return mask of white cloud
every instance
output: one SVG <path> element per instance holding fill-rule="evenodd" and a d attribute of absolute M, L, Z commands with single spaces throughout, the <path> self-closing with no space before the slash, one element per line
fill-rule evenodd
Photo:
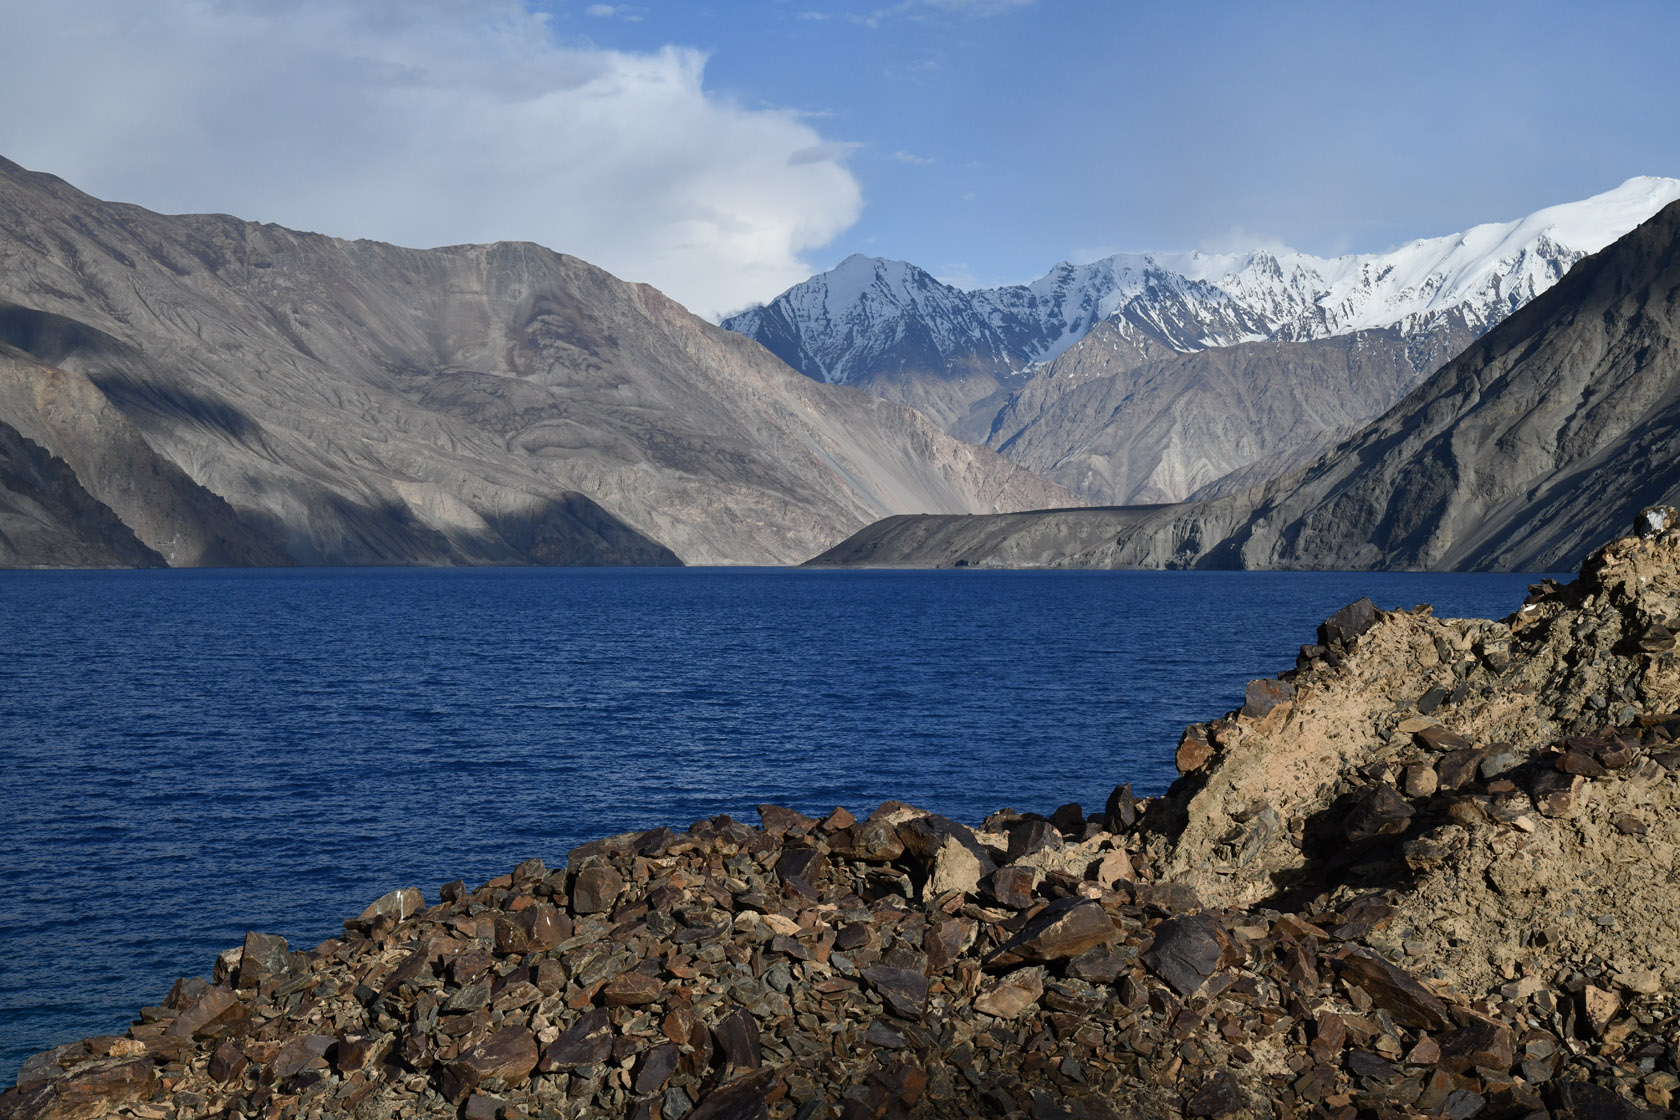
<path fill-rule="evenodd" d="M 586 8 L 586 14 L 592 17 L 603 18 L 618 18 L 632 22 L 640 22 L 642 18 L 641 10 L 628 5 L 618 4 L 595 3 L 590 5 Z"/>
<path fill-rule="evenodd" d="M 749 109 L 706 93 L 703 54 L 681 48 L 633 54 L 558 43 L 544 19 L 511 0 L 303 0 L 152 0 L 59 0 L 51 5 L 10 3 L 0 62 L 0 154 L 100 195 L 168 211 L 212 210 L 347 237 L 365 237 L 418 246 L 507 239 L 533 240 L 659 287 L 703 315 L 771 297 L 814 271 L 801 255 L 826 244 L 858 219 L 862 192 L 844 162 L 852 147 L 828 141 L 791 110 Z"/>
<path fill-rule="evenodd" d="M 898 150 L 893 153 L 893 158 L 901 162 L 912 165 L 921 166 L 931 165 L 936 162 L 933 158 L 918 156 L 905 150 Z"/>

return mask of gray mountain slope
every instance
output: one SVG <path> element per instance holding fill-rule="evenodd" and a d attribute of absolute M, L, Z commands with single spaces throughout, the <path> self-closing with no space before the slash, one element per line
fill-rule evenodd
<path fill-rule="evenodd" d="M 0 302 L 11 306 L 12 344 L 97 390 L 159 456 L 230 507 L 252 548 L 273 546 L 302 563 L 781 562 L 802 558 L 881 516 L 901 511 L 984 512 L 1070 502 L 1070 496 L 989 452 L 948 438 L 921 415 L 855 391 L 811 383 L 750 341 L 706 324 L 651 288 L 624 283 L 585 263 L 526 243 L 413 250 L 371 242 L 350 242 L 212 215 L 165 216 L 92 199 L 59 180 L 0 161 Z M 74 467 L 90 450 L 45 444 Z"/>
<path fill-rule="evenodd" d="M 1559 570 L 1573 566 L 1593 546 L 1625 529 L 1639 507 L 1680 498 L 1680 204 L 1673 204 L 1609 248 L 1577 265 L 1559 284 L 1504 321 L 1368 427 L 1307 467 L 1252 491 L 1208 502 L 1151 508 L 1053 511 L 1010 518 L 897 519 L 867 531 L 817 560 L 821 563 L 1180 567 Z"/>
<path fill-rule="evenodd" d="M 70 467 L 10 425 L 0 422 L 0 568 L 63 567 L 161 567 L 166 562 L 158 553 L 146 547 L 110 508 L 97 501 L 83 488 Z"/>

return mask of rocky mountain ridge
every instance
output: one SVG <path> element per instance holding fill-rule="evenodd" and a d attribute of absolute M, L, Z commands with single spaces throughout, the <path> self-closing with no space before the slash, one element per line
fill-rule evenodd
<path fill-rule="evenodd" d="M 193 1117 L 627 1116 L 639 1120 L 863 1120 L 882 1117 L 1670 1117 L 1680 1083 L 1680 892 L 1673 881 L 1680 842 L 1680 510 L 1645 510 L 1637 534 L 1594 552 L 1573 584 L 1543 583 L 1504 621 L 1437 619 L 1427 606 L 1387 612 L 1362 599 L 1328 619 L 1288 673 L 1250 683 L 1239 709 L 1187 729 L 1176 750 L 1181 779 L 1162 797 L 1139 801 L 1122 782 L 1100 811 L 996 812 L 976 828 L 892 801 L 861 817 L 760 805 L 757 828 L 725 817 L 606 838 L 574 849 L 559 869 L 534 858 L 475 889 L 452 882 L 431 905 L 417 888 L 389 892 L 312 951 L 254 931 L 118 1034 L 61 1045 L 26 1062 L 0 1106 L 7 1120 Z"/>
<path fill-rule="evenodd" d="M 1230 472 L 1289 449 L 1324 446 L 1349 415 L 1371 419 L 1478 336 L 1555 283 L 1578 261 L 1606 246 L 1680 195 L 1680 180 L 1643 177 L 1589 199 L 1381 252 L 1326 259 L 1293 252 L 1125 254 L 1078 266 L 1063 263 L 1033 284 L 963 292 L 906 263 L 855 257 L 724 324 L 757 339 L 813 379 L 851 384 L 922 409 L 955 434 L 982 442 L 1097 504 L 1178 502 Z M 1216 352 L 1261 343 L 1296 343 L 1288 369 L 1231 375 L 1244 359 Z M 1233 397 L 1263 398 L 1275 392 L 1306 396 L 1315 402 L 1255 423 Z M 1349 346 L 1379 354 L 1400 375 L 1345 381 Z M 1218 417 L 1244 450 L 1208 431 L 1207 417 Z M 1176 408 L 1136 389 L 1147 384 L 1166 387 Z"/>
<path fill-rule="evenodd" d="M 904 509 L 971 511 L 1066 503 L 1071 497 L 986 451 L 950 439 L 920 415 L 849 389 L 820 386 L 793 373 L 754 343 L 704 323 L 658 293 L 535 245 L 462 246 L 423 251 L 322 237 L 215 215 L 166 216 L 90 198 L 59 180 L 0 161 L 0 420 L 67 465 L 88 492 L 169 563 L 771 563 L 796 561 L 882 514 Z M 36 532 L 32 554 L 0 549 L 5 564 L 61 563 L 76 551 Z M 152 480 L 137 489 L 127 470 Z"/>
<path fill-rule="evenodd" d="M 1680 205 L 1672 204 L 1486 334 L 1377 420 L 1301 469 L 1248 491 L 1200 503 L 1126 509 L 1074 510 L 992 519 L 893 519 L 865 531 L 816 562 L 887 565 L 1561 570 L 1577 563 L 1590 546 L 1643 505 L 1680 498 L 1680 225 Z"/>

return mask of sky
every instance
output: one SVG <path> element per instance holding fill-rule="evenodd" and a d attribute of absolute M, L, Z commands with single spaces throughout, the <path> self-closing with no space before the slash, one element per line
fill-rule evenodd
<path fill-rule="evenodd" d="M 1469 3 L 1135 3 L 1122 0 L 907 0 L 822 4 L 800 0 L 593 2 L 546 0 L 0 0 L 0 155 L 104 197 L 167 212 L 214 211 L 326 233 L 422 246 L 505 239 L 532 240 L 657 287 L 711 318 L 763 300 L 856 252 L 911 261 L 962 287 L 1028 281 L 1057 263 L 1123 251 L 1287 247 L 1322 255 L 1379 250 L 1599 193 L 1636 174 L 1680 175 L 1680 71 L 1670 56 L 1680 36 L 1680 3 Z"/>

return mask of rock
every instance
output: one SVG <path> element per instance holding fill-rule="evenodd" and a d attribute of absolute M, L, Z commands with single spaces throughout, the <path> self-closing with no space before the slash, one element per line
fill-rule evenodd
<path fill-rule="evenodd" d="M 621 974 L 607 983 L 600 993 L 602 1002 L 608 1007 L 640 1006 L 659 1002 L 664 997 L 664 986 L 657 977 L 641 971 L 630 971 Z"/>
<path fill-rule="evenodd" d="M 574 912 L 581 915 L 603 913 L 611 910 L 625 886 L 624 880 L 612 867 L 599 864 L 583 867 L 576 876 L 571 892 L 571 904 Z"/>
<path fill-rule="evenodd" d="M 1432 724 L 1417 731 L 1414 737 L 1418 743 L 1428 749 L 1442 753 L 1446 753 L 1468 749 L 1473 745 L 1462 736 L 1438 724 Z"/>
<path fill-rule="evenodd" d="M 924 937 L 923 950 L 926 954 L 930 973 L 937 974 L 946 971 L 975 941 L 978 930 L 977 924 L 972 920 L 964 918 L 952 918 L 932 923 Z"/>
<path fill-rule="evenodd" d="M 222 1043 L 213 1054 L 207 1067 L 207 1072 L 211 1078 L 223 1084 L 239 1077 L 248 1065 L 248 1061 L 240 1047 L 230 1040 Z"/>
<path fill-rule="evenodd" d="M 1576 810 L 1580 794 L 1587 780 L 1579 775 L 1570 775 L 1554 770 L 1543 771 L 1536 776 L 1531 792 L 1537 809 L 1545 816 L 1553 818 L 1568 817 Z"/>
<path fill-rule="evenodd" d="M 1521 757 L 1515 749 L 1507 744 L 1496 744 L 1486 750 L 1478 765 L 1478 772 L 1483 780 L 1491 780 L 1507 773 L 1520 763 Z"/>
<path fill-rule="evenodd" d="M 1083 980 L 1090 983 L 1107 985 L 1115 983 L 1121 974 L 1129 968 L 1132 958 L 1120 952 L 1112 945 L 1098 945 L 1069 960 L 1066 967 L 1066 975 L 1071 978 Z"/>
<path fill-rule="evenodd" d="M 1030 921 L 1020 934 L 1005 945 L 991 960 L 994 965 L 1003 966 L 1023 961 L 1046 962 L 1074 957 L 1097 945 L 1111 943 L 1119 938 L 1120 930 L 1099 903 L 1081 898 L 1069 898 L 1052 902 Z"/>
<path fill-rule="evenodd" d="M 1415 701 L 1414 708 L 1422 715 L 1430 715 L 1436 711 L 1447 698 L 1449 694 L 1448 690 L 1440 686 L 1436 686 L 1429 689 Z"/>
<path fill-rule="evenodd" d="M 1015 970 L 999 978 L 977 996 L 974 1001 L 975 1011 L 1005 1019 L 1016 1018 L 1030 1008 L 1036 1006 L 1043 995 L 1045 970 L 1041 967 L 1029 967 Z"/>
<path fill-rule="evenodd" d="M 425 904 L 422 892 L 417 888 L 406 888 L 389 892 L 370 904 L 361 914 L 358 920 L 362 922 L 371 922 L 383 917 L 399 922 L 425 909 Z"/>
<path fill-rule="evenodd" d="M 1468 1016 L 1465 1026 L 1444 1034 L 1437 1040 L 1440 1052 L 1439 1063 L 1442 1067 L 1456 1073 L 1464 1073 L 1479 1067 L 1503 1071 L 1510 1069 L 1514 1061 L 1509 1031 L 1503 1026 L 1477 1016 Z"/>
<path fill-rule="evenodd" d="M 1659 536 L 1675 525 L 1680 518 L 1680 514 L 1674 506 L 1654 505 L 1641 510 L 1636 516 L 1634 523 L 1634 533 L 1639 537 L 1648 539 Z"/>
<path fill-rule="evenodd" d="M 982 863 L 970 850 L 953 837 L 947 837 L 934 857 L 933 868 L 923 893 L 930 899 L 940 897 L 950 890 L 972 895 L 979 893 L 979 883 L 984 870 Z"/>
<path fill-rule="evenodd" d="M 1128 854 L 1124 849 L 1116 848 L 1104 853 L 1091 870 L 1090 876 L 1097 884 L 1105 889 L 1111 888 L 1118 882 L 1132 880 L 1136 875 Z"/>
<path fill-rule="evenodd" d="M 1398 835 L 1406 831 L 1417 811 L 1391 786 L 1380 781 L 1358 799 L 1344 821 L 1343 831 L 1348 840 L 1355 843 L 1377 837 Z"/>
<path fill-rule="evenodd" d="M 1419 764 L 1406 767 L 1402 775 L 1402 787 L 1407 798 L 1427 798 L 1436 793 L 1439 786 L 1439 779 L 1436 769 L 1432 766 Z"/>
<path fill-rule="evenodd" d="M 726 1075 L 758 1069 L 761 1064 L 761 1043 L 757 1022 L 751 1014 L 744 1010 L 739 1010 L 718 1023 L 712 1032 L 725 1063 Z"/>
<path fill-rule="evenodd" d="M 820 823 L 815 819 L 788 808 L 769 804 L 761 804 L 756 807 L 766 834 L 779 838 L 791 831 L 810 833 L 816 831 Z"/>
<path fill-rule="evenodd" d="M 1139 956 L 1148 967 L 1182 996 L 1188 997 L 1198 991 L 1219 967 L 1231 943 L 1214 917 L 1204 914 L 1175 917 L 1161 922 L 1155 929 L 1152 945 Z"/>
<path fill-rule="evenodd" d="M 781 879 L 796 878 L 806 883 L 815 883 L 821 880 L 825 871 L 826 862 L 821 852 L 810 848 L 787 849 L 777 862 L 775 868 L 776 873 Z"/>
<path fill-rule="evenodd" d="M 456 1059 L 446 1065 L 439 1083 L 440 1090 L 448 1100 L 459 1104 L 481 1084 L 493 1083 L 498 1088 L 508 1088 L 521 1084 L 539 1064 L 538 1044 L 529 1030 L 522 1026 L 507 1026 L 497 1031 L 464 1052 Z"/>
<path fill-rule="evenodd" d="M 1293 700 L 1295 693 L 1293 685 L 1286 681 L 1275 679 L 1258 679 L 1248 682 L 1245 691 L 1245 702 L 1238 714 L 1244 717 L 1258 719 L 1267 715 L 1279 706 Z"/>
<path fill-rule="evenodd" d="M 831 850 L 843 858 L 882 863 L 898 859 L 904 852 L 904 846 L 896 829 L 885 821 L 868 820 L 838 831 L 831 837 Z"/>
<path fill-rule="evenodd" d="M 151 1098 L 158 1084 L 154 1063 L 148 1058 L 128 1058 L 93 1062 L 80 1065 L 72 1071 L 22 1092 L 15 1091 L 0 1097 L 0 1114 L 11 1120 L 92 1120 L 119 1106 L 144 1102 Z"/>
<path fill-rule="evenodd" d="M 1350 645 L 1372 627 L 1376 620 L 1376 607 L 1368 597 L 1364 597 L 1332 614 L 1318 629 L 1318 644 L 1325 647 Z"/>
<path fill-rule="evenodd" d="M 652 1048 L 644 1053 L 639 1065 L 633 1087 L 635 1093 L 643 1095 L 661 1092 L 679 1065 L 682 1055 L 681 1048 L 668 1042 Z"/>
<path fill-rule="evenodd" d="M 1014 826 L 1008 832 L 1009 839 L 1006 862 L 1012 864 L 1039 851 L 1059 849 L 1063 846 L 1063 839 L 1059 830 L 1050 822 L 1039 819 L 1029 819 Z"/>
<path fill-rule="evenodd" d="M 861 975 L 882 998 L 892 1012 L 903 1018 L 919 1022 L 925 1014 L 929 986 L 927 978 L 920 973 L 907 969 L 876 966 L 861 970 Z"/>
<path fill-rule="evenodd" d="M 1184 1112 L 1187 1117 L 1220 1117 L 1240 1113 L 1248 1108 L 1248 1100 L 1237 1078 L 1229 1070 L 1220 1070 L 1210 1075 L 1197 1090 L 1185 1103 Z"/>
<path fill-rule="evenodd" d="M 985 896 L 999 905 L 1018 910 L 1028 909 L 1034 901 L 1033 891 L 1042 873 L 1037 868 L 1022 866 L 1008 866 L 998 869 L 981 880 L 980 886 Z"/>
<path fill-rule="evenodd" d="M 1451 751 L 1436 764 L 1440 789 L 1450 791 L 1459 789 L 1474 780 L 1479 769 L 1484 752 L 1473 747 Z"/>
<path fill-rule="evenodd" d="M 506 1102 L 497 1097 L 486 1094 L 472 1093 L 461 1107 L 460 1120 L 495 1120 Z"/>
<path fill-rule="evenodd" d="M 551 949 L 571 933 L 571 923 L 558 914 L 554 907 L 545 903 L 537 903 L 506 917 L 497 917 L 494 926 L 495 951 L 503 955 L 520 954 Z"/>
<path fill-rule="evenodd" d="M 324 1054 L 336 1043 L 336 1039 L 330 1036 L 307 1034 L 295 1038 L 284 1045 L 268 1064 L 269 1071 L 277 1081 L 288 1079 L 308 1068 L 325 1068 Z M 535 1059 L 533 1050 L 533 1064 Z"/>
<path fill-rule="evenodd" d="M 1621 1009 L 1621 1001 L 1614 993 L 1590 984 L 1584 987 L 1580 994 L 1581 1023 L 1589 1037 L 1598 1038 L 1604 1035 L 1606 1029 Z"/>
<path fill-rule="evenodd" d="M 774 1078 L 773 1071 L 766 1071 L 762 1074 L 746 1076 L 719 1087 L 706 1096 L 692 1112 L 688 1113 L 684 1120 L 765 1120 L 769 1115 L 769 1103 L 766 1096 L 766 1088 Z"/>
<path fill-rule="evenodd" d="M 267 935 L 252 931 L 247 934 L 241 952 L 235 987 L 242 989 L 256 987 L 267 980 L 288 975 L 292 967 L 291 953 L 286 939 L 277 935 Z"/>
<path fill-rule="evenodd" d="M 539 1069 L 545 1073 L 571 1070 L 604 1062 L 611 1056 L 613 1035 L 610 1019 L 605 1009 L 595 1009 L 586 1013 L 556 1038 L 544 1051 L 539 1062 Z"/>
<path fill-rule="evenodd" d="M 1342 977 L 1356 984 L 1368 994 L 1376 1005 L 1387 1011 L 1399 1025 L 1426 1030 L 1444 1029 L 1452 1025 L 1447 1010 L 1441 1000 L 1404 971 L 1367 949 L 1355 946 L 1349 949 L 1340 966 Z"/>
<path fill-rule="evenodd" d="M 209 1036 L 227 1024 L 245 1020 L 250 1014 L 231 990 L 213 986 L 193 1006 L 183 1011 L 165 1030 L 165 1035 L 186 1038 Z"/>
<path fill-rule="evenodd" d="M 1122 833 L 1134 826 L 1137 819 L 1136 806 L 1130 782 L 1115 786 L 1105 803 L 1103 827 L 1106 831 L 1116 834 Z"/>
<path fill-rule="evenodd" d="M 1215 752 L 1204 725 L 1191 725 L 1183 733 L 1175 755 L 1175 764 L 1180 774 L 1190 774 L 1199 771 L 1211 761 Z"/>
<path fill-rule="evenodd" d="M 1067 837 L 1076 840 L 1083 839 L 1087 823 L 1083 808 L 1079 803 L 1067 803 L 1057 808 L 1050 818 L 1050 823 Z"/>

